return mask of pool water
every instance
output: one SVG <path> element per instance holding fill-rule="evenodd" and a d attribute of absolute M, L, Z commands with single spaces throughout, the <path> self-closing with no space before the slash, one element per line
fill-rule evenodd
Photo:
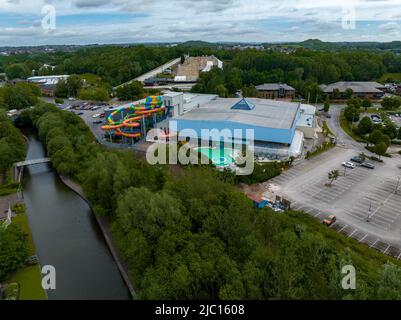
<path fill-rule="evenodd" d="M 202 148 L 198 148 L 197 151 L 201 153 L 210 159 L 215 166 L 220 167 L 227 166 L 231 164 L 235 163 L 235 149 L 219 148 L 204 147 Z"/>

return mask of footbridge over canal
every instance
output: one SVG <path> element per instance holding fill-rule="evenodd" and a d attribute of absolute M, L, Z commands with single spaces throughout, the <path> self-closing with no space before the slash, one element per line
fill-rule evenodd
<path fill-rule="evenodd" d="M 14 180 L 16 181 L 20 181 L 22 172 L 23 172 L 23 168 L 26 166 L 36 165 L 38 164 L 47 163 L 51 162 L 50 158 L 39 158 L 37 159 L 32 159 L 14 163 L 13 167 L 14 169 Z"/>

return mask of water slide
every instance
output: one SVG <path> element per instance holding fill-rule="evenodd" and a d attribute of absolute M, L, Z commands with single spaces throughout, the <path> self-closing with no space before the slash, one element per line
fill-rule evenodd
<path fill-rule="evenodd" d="M 141 129 L 137 132 L 133 131 L 134 128 L 140 128 L 142 119 L 150 117 L 155 114 L 165 111 L 165 107 L 163 105 L 162 96 L 150 96 L 146 98 L 145 103 L 134 104 L 129 106 L 124 106 L 115 110 L 108 116 L 106 120 L 107 124 L 101 127 L 103 131 L 113 131 L 114 135 L 122 136 L 130 138 L 140 138 L 142 134 Z"/>

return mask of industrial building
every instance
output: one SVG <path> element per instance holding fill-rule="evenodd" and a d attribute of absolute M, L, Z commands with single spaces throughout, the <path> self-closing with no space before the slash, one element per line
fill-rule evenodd
<path fill-rule="evenodd" d="M 55 96 L 57 85 L 59 81 L 68 79 L 69 75 L 50 75 L 48 76 L 34 76 L 27 79 L 27 81 L 33 83 L 37 84 L 40 88 L 41 90 L 43 95 L 53 97 Z"/>
<path fill-rule="evenodd" d="M 385 86 L 381 84 L 376 82 L 356 81 L 343 81 L 325 85 L 321 85 L 320 88 L 324 93 L 328 94 L 331 99 L 336 100 L 343 100 L 348 99 L 347 92 L 350 88 L 353 92 L 352 97 L 363 98 L 361 99 L 367 98 L 375 100 L 379 100 L 384 96 L 386 88 Z"/>

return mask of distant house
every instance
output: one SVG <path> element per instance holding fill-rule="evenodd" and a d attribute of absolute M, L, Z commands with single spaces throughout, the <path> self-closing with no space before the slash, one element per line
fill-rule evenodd
<path fill-rule="evenodd" d="M 367 98 L 375 100 L 379 100 L 384 96 L 386 88 L 385 86 L 379 83 L 375 82 L 351 81 L 344 81 L 342 82 L 337 82 L 332 84 L 326 85 L 321 85 L 320 87 L 323 92 L 329 95 L 332 100 L 343 100 L 348 98 L 346 93 L 349 88 L 353 91 L 353 97 L 357 97 L 362 99 Z"/>
<path fill-rule="evenodd" d="M 41 91 L 44 96 L 53 97 L 54 97 L 56 92 L 57 86 L 56 84 L 42 84 L 44 85 L 40 85 Z"/>
<path fill-rule="evenodd" d="M 259 97 L 267 99 L 273 99 L 277 98 L 284 99 L 288 99 L 290 100 L 295 98 L 295 96 L 296 90 L 292 87 L 286 84 L 278 83 L 266 83 L 255 87 L 257 88 Z"/>

